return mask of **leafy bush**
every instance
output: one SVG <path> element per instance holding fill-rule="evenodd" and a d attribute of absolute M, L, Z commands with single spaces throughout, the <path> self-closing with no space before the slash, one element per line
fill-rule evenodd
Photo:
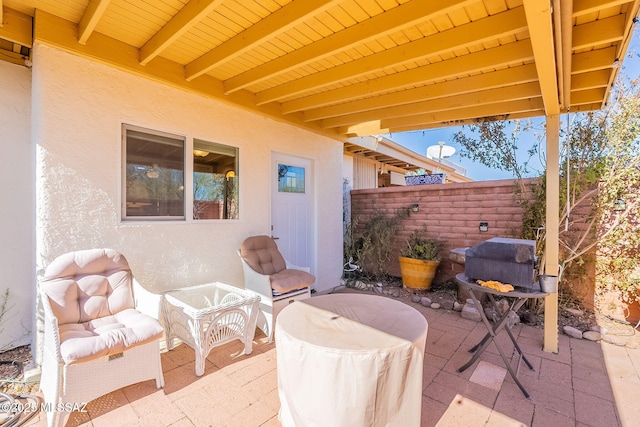
<path fill-rule="evenodd" d="M 400 256 L 417 259 L 435 261 L 440 261 L 445 244 L 444 240 L 435 239 L 426 237 L 426 228 L 415 230 L 409 237 L 405 245 L 400 252 Z"/>

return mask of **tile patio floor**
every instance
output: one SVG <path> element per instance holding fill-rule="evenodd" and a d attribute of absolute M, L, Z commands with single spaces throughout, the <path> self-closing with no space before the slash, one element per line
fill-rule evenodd
<path fill-rule="evenodd" d="M 502 382 L 500 374 L 506 371 L 495 345 L 491 344 L 478 362 L 463 373 L 457 373 L 456 369 L 470 359 L 468 351 L 487 331 L 482 323 L 460 318 L 459 313 L 425 308 L 418 304 L 410 304 L 425 315 L 429 325 L 423 375 L 422 426 L 617 426 L 640 426 L 640 350 L 574 339 L 559 335 L 559 354 L 542 352 L 543 330 L 534 327 L 517 325 L 512 330 L 519 344 L 537 371 L 531 372 L 522 362 L 518 377 L 532 396 L 532 401 L 526 400 L 507 372 Z M 243 346 L 238 340 L 214 349 L 207 358 L 205 374 L 196 378 L 194 371 L 194 351 L 184 345 L 161 355 L 166 385 L 158 391 L 153 380 L 121 389 L 89 403 L 87 413 L 73 413 L 68 419 L 67 426 L 279 426 L 275 345 L 267 343 L 264 334 L 257 330 L 253 354 L 242 355 Z M 517 360 L 507 335 L 499 336 L 500 347 L 510 356 L 515 369 Z M 41 413 L 27 425 L 46 426 L 46 417 Z"/>

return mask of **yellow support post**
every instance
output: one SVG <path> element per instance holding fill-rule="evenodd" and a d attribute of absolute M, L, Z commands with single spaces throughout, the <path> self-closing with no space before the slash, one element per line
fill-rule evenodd
<path fill-rule="evenodd" d="M 559 271 L 559 183 L 559 139 L 560 115 L 548 115 L 546 119 L 546 134 L 547 164 L 546 187 L 546 233 L 544 274 L 558 275 Z M 558 354 L 558 293 L 553 293 L 545 298 L 544 327 L 544 351 Z"/>

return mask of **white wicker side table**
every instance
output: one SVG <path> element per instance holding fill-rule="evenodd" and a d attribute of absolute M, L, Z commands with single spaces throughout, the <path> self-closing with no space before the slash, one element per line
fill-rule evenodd
<path fill-rule="evenodd" d="M 164 296 L 165 324 L 168 350 L 173 350 L 173 339 L 178 338 L 195 350 L 196 361 L 195 370 L 197 376 L 203 375 L 204 371 L 205 358 L 214 347 L 224 344 L 238 338 L 245 346 L 244 352 L 249 355 L 252 351 L 252 342 L 254 337 L 260 298 L 256 293 L 217 282 L 212 283 L 188 287 L 166 292 Z"/>

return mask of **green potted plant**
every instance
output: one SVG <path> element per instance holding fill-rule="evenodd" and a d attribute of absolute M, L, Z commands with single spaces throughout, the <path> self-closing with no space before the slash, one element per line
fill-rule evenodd
<path fill-rule="evenodd" d="M 415 289 L 429 289 L 437 268 L 440 262 L 445 243 L 443 240 L 426 237 L 426 228 L 413 231 L 400 251 L 399 260 L 403 284 L 404 288 Z"/>

